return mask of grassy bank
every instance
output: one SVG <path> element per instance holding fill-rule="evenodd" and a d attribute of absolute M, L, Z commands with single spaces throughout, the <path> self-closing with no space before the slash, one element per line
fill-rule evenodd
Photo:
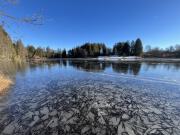
<path fill-rule="evenodd" d="M 1 74 L 0 75 L 0 94 L 4 94 L 2 93 L 6 92 L 7 89 L 13 84 L 12 80 L 5 76 Z"/>

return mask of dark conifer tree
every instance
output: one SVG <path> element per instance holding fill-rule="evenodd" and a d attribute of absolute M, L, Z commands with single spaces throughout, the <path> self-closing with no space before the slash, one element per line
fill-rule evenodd
<path fill-rule="evenodd" d="M 143 52 L 143 47 L 141 39 L 138 38 L 135 43 L 134 50 L 134 55 L 137 56 L 141 56 Z"/>
<path fill-rule="evenodd" d="M 65 48 L 62 52 L 62 58 L 66 58 L 67 56 Z"/>

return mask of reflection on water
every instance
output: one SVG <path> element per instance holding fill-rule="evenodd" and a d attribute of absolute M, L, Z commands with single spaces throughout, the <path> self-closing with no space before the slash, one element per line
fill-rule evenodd
<path fill-rule="evenodd" d="M 111 72 L 121 73 L 126 74 L 135 75 L 139 75 L 139 73 L 144 71 L 149 75 L 153 74 L 153 72 L 159 72 L 157 71 L 161 70 L 161 75 L 163 75 L 163 74 L 167 76 L 172 77 L 172 73 L 173 74 L 180 71 L 180 63 L 158 63 L 142 62 L 144 63 L 138 62 L 106 62 L 88 61 L 68 61 L 69 66 L 75 67 L 76 69 L 83 70 L 89 72 L 103 72 L 107 70 L 105 69 L 111 69 Z M 63 66 L 67 66 L 67 63 L 66 65 Z M 60 61 L 59 64 L 61 63 Z M 167 73 L 169 74 L 166 74 Z"/>
<path fill-rule="evenodd" d="M 19 72 L 23 74 L 24 73 L 25 73 L 28 67 L 28 64 L 27 63 L 19 62 L 14 62 L 6 61 L 8 62 L 0 61 L 0 74 L 2 74 L 8 77 L 13 78 L 14 78 L 17 72 Z"/>
<path fill-rule="evenodd" d="M 178 63 L 155 63 L 147 62 L 145 63 L 146 65 L 147 70 L 155 69 L 161 67 L 163 67 L 164 70 L 168 70 L 179 71 L 180 69 L 180 63 L 176 62 Z"/>
<path fill-rule="evenodd" d="M 19 72 L 22 74 L 25 73 L 27 67 L 27 63 L 23 63 L 19 62 L 13 63 L 9 61 L 6 62 L 0 61 L 0 96 L 3 95 L 4 95 L 8 92 L 8 88 L 12 85 L 14 80 L 16 76 L 16 73 Z"/>
<path fill-rule="evenodd" d="M 107 68 L 113 67 L 112 68 L 114 72 L 115 72 L 127 74 L 130 73 L 128 74 L 138 75 L 139 72 L 141 67 L 141 63 L 118 63 L 102 62 L 97 62 L 89 61 L 91 62 L 87 61 L 86 62 L 80 61 L 69 61 L 69 65 L 77 68 L 78 69 L 87 71 L 92 72 L 102 72 Z"/>
<path fill-rule="evenodd" d="M 35 63 L 31 63 L 30 65 L 26 63 L 13 63 L 9 62 L 5 63 L 0 63 L 0 72 L 6 75 L 14 75 L 18 72 L 22 73 L 27 71 L 26 70 L 29 68 L 29 65 L 31 70 L 32 70 L 36 68 L 40 68 L 43 69 L 46 67 L 50 68 L 55 66 L 64 67 L 71 67 L 75 68 L 79 70 L 83 70 L 89 72 L 102 72 L 106 70 L 107 69 L 111 68 L 114 72 L 126 74 L 138 75 L 140 71 L 145 70 L 146 72 L 161 69 L 164 73 L 167 71 L 173 72 L 177 72 L 180 71 L 180 63 L 162 63 L 142 62 L 144 63 L 138 62 L 108 62 L 90 61 L 86 61 L 68 60 L 70 61 L 64 60 L 52 60 L 54 61 L 39 62 Z"/>
<path fill-rule="evenodd" d="M 180 63 L 159 63 L 137 62 L 139 63 L 131 62 L 110 62 L 63 60 L 56 61 L 50 61 L 46 62 L 25 64 L 23 63 L 1 63 L 0 68 L 0 72 L 14 78 L 14 84 L 6 95 L 0 96 L 0 134 L 10 135 L 13 134 L 38 134 L 42 135 L 57 134 L 93 134 L 106 135 L 110 134 L 127 135 L 179 135 L 180 131 L 180 73 Z"/>
<path fill-rule="evenodd" d="M 113 63 L 112 66 L 113 70 L 116 72 L 127 74 L 129 73 L 134 75 L 138 75 L 139 72 L 141 68 L 141 63 Z"/>
<path fill-rule="evenodd" d="M 106 64 L 104 63 L 99 62 L 95 62 L 89 61 L 91 62 L 85 61 L 86 62 L 80 61 L 69 61 L 69 65 L 74 67 L 80 70 L 84 70 L 90 72 L 100 72 L 105 70 L 106 66 Z"/>

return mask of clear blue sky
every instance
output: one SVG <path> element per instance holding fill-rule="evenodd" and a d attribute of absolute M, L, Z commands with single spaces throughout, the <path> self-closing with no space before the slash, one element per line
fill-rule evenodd
<path fill-rule="evenodd" d="M 121 41 L 131 40 L 135 39 L 139 37 L 143 40 L 144 45 L 157 46 L 161 48 L 176 44 L 180 44 L 180 0 L 19 0 L 19 3 L 15 6 L 8 6 L 4 8 L 8 13 L 18 17 L 27 16 L 37 12 L 42 12 L 45 18 L 45 22 L 43 26 L 33 26 L 26 24 L 19 24 L 9 23 L 9 27 L 8 30 L 14 39 L 21 38 L 25 44 L 32 44 L 38 46 L 49 46 L 53 48 L 66 48 L 68 49 L 75 46 L 83 44 L 85 42 L 103 42 L 110 47 L 116 42 Z"/>

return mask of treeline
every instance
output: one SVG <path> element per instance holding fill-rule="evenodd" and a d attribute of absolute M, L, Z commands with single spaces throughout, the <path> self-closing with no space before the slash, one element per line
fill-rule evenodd
<path fill-rule="evenodd" d="M 105 44 L 101 43 L 85 43 L 84 45 L 80 46 L 79 46 L 68 51 L 68 57 L 75 58 L 93 57 L 103 56 L 107 56 L 112 54 L 112 52 L 110 48 L 107 48 Z"/>
<path fill-rule="evenodd" d="M 120 42 L 116 44 L 113 48 L 113 53 L 114 55 L 123 56 L 141 56 L 143 53 L 143 45 L 141 39 L 138 38 L 136 41 L 131 41 L 131 44 L 129 41 L 125 42 Z"/>
<path fill-rule="evenodd" d="M 176 45 L 175 47 L 172 46 L 166 49 L 153 48 L 152 50 L 150 46 L 149 46 L 146 52 L 143 52 L 143 45 L 141 39 L 138 38 L 137 40 L 133 41 L 119 42 L 114 45 L 113 48 L 109 48 L 103 43 L 86 43 L 82 45 L 69 50 L 63 49 L 64 50 L 59 49 L 55 50 L 48 47 L 44 48 L 40 47 L 37 47 L 37 48 L 32 45 L 28 45 L 26 48 L 21 40 L 20 40 L 13 42 L 12 41 L 8 34 L 3 28 L 4 27 L 0 26 L 0 61 L 1 59 L 22 60 L 32 59 L 59 58 L 85 58 L 89 57 L 108 56 L 113 56 L 111 55 L 120 56 L 136 56 L 151 57 L 155 57 L 180 58 L 180 45 Z"/>
<path fill-rule="evenodd" d="M 111 49 L 108 48 L 104 45 L 106 44 L 98 43 L 85 43 L 84 45 L 80 46 L 77 47 L 69 50 L 64 49 L 62 50 L 60 49 L 54 50 L 48 47 L 44 48 L 39 47 L 37 48 L 31 45 L 32 46 L 27 46 L 28 58 L 80 58 L 91 57 L 106 56 L 111 54 Z"/>
<path fill-rule="evenodd" d="M 12 41 L 8 34 L 3 28 L 4 27 L 0 26 L 0 60 L 25 60 L 27 52 L 26 49 L 23 44 L 21 40 L 15 41 L 17 42 L 12 42 Z"/>
<path fill-rule="evenodd" d="M 67 56 L 66 50 L 65 49 L 61 51 L 61 49 L 54 50 L 48 47 L 44 48 L 39 47 L 35 48 L 34 46 L 30 45 L 26 47 L 28 53 L 27 58 L 31 59 L 34 58 L 66 58 Z"/>
<path fill-rule="evenodd" d="M 87 43 L 79 47 L 79 46 L 68 51 L 68 56 L 73 58 L 84 57 L 90 57 L 107 56 L 113 55 L 120 56 L 141 56 L 143 53 L 143 45 L 141 39 L 137 39 L 136 41 L 131 41 L 131 44 L 129 41 L 125 42 L 119 42 L 114 45 L 112 49 L 107 47 L 106 46 L 105 44 L 101 43 Z"/>
<path fill-rule="evenodd" d="M 130 43 L 129 41 L 125 42 L 120 42 L 115 44 L 112 49 L 107 47 L 104 43 L 86 43 L 82 45 L 69 50 L 68 51 L 64 49 L 62 50 L 60 49 L 54 50 L 48 47 L 44 48 L 38 47 L 39 48 L 35 48 L 33 45 L 27 46 L 28 58 L 85 58 L 89 57 L 108 56 L 112 55 L 121 56 L 141 56 L 143 52 L 143 47 L 142 43 L 140 39 L 135 40 L 137 41 L 133 41 Z"/>
<path fill-rule="evenodd" d="M 66 50 L 56 50 L 58 51 L 48 48 L 50 47 L 45 48 L 37 47 L 36 49 L 35 47 L 31 45 L 26 47 L 25 46 L 21 40 L 13 41 L 11 39 L 7 32 L 6 32 L 2 26 L 0 26 L 0 60 L 9 60 L 20 61 L 24 61 L 28 59 L 35 58 L 56 58 L 67 57 L 66 52 Z"/>
<path fill-rule="evenodd" d="M 130 43 L 129 41 L 125 42 L 119 42 L 114 45 L 112 49 L 107 47 L 104 43 L 86 43 L 80 46 L 78 46 L 72 49 L 68 50 L 62 49 L 64 50 L 59 49 L 55 50 L 48 47 L 44 48 L 40 47 L 37 47 L 37 48 L 32 45 L 28 45 L 26 48 L 21 40 L 20 40 L 13 42 L 1 25 L 0 27 L 0 55 L 1 59 L 7 59 L 20 60 L 33 59 L 52 58 L 84 58 L 89 57 L 108 56 L 112 55 L 123 56 L 141 56 L 143 52 L 143 46 L 141 40 L 139 39 Z"/>
<path fill-rule="evenodd" d="M 157 47 L 153 48 L 150 47 L 152 46 L 146 46 L 146 52 L 144 52 L 144 57 L 148 57 L 150 58 L 154 57 L 161 58 L 180 58 L 180 45 L 174 45 L 176 46 L 171 46 L 165 49 L 161 49 Z"/>

